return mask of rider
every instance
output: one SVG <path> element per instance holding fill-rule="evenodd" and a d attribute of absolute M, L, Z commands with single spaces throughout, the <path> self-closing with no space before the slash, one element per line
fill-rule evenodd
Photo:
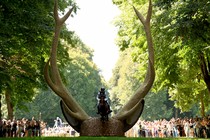
<path fill-rule="evenodd" d="M 105 103 L 108 107 L 108 113 L 107 111 L 108 114 L 112 112 L 112 110 L 111 110 L 107 100 L 105 89 L 106 88 L 101 88 L 101 90 L 99 91 L 97 96 L 98 104 L 97 106 L 98 110 L 97 114 L 101 114 L 100 113 L 99 107 L 101 106 L 99 106 L 100 100 L 104 99 Z"/>

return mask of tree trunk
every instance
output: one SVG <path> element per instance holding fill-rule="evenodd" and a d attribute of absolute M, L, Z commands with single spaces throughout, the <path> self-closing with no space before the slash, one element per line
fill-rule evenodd
<path fill-rule="evenodd" d="M 203 52 L 201 52 L 200 55 L 200 65 L 203 77 L 207 87 L 209 95 L 210 95 L 210 62 L 207 56 L 207 62 L 206 60 Z"/>
<path fill-rule="evenodd" d="M 205 108 L 203 98 L 203 94 L 205 93 L 201 93 L 200 97 L 201 101 L 201 114 L 204 119 L 205 116 Z"/>
<path fill-rule="evenodd" d="M 175 108 L 175 119 L 179 118 L 178 117 L 178 113 L 179 114 L 178 108 Z"/>
<path fill-rule="evenodd" d="M 7 106 L 8 114 L 8 119 L 12 120 L 13 118 L 13 105 L 11 99 L 11 92 L 8 88 L 5 93 L 5 98 Z"/>
<path fill-rule="evenodd" d="M 2 118 L 2 112 L 1 108 L 2 104 L 1 102 L 2 98 L 2 95 L 0 93 L 0 121 Z"/>

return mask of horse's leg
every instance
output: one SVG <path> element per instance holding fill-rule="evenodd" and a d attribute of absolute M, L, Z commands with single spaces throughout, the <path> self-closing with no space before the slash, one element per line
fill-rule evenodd
<path fill-rule="evenodd" d="M 105 116 L 102 115 L 101 117 L 101 121 L 104 121 L 105 120 Z"/>
<path fill-rule="evenodd" d="M 106 121 L 108 121 L 108 113 L 106 116 Z"/>

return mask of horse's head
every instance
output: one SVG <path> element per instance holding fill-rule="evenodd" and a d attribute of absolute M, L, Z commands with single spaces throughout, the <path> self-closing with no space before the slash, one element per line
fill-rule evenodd
<path fill-rule="evenodd" d="M 105 97 L 101 97 L 99 101 L 101 103 L 105 103 Z"/>

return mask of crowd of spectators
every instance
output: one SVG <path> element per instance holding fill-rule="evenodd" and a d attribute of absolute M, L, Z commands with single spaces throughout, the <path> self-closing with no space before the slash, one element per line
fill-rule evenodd
<path fill-rule="evenodd" d="M 71 127 L 66 123 L 64 122 L 58 117 L 54 120 L 54 125 L 51 127 L 48 126 L 46 122 L 35 120 L 34 117 L 32 119 L 28 119 L 24 118 L 20 119 L 6 120 L 7 119 L 0 120 L 0 137 L 31 137 L 50 136 L 61 136 L 65 137 L 74 136 L 79 136 L 79 134 Z"/>
<path fill-rule="evenodd" d="M 182 118 L 176 118 L 178 119 L 173 118 L 169 120 L 162 119 L 160 120 L 149 121 L 143 120 L 139 120 L 133 128 L 126 133 L 127 136 L 132 137 L 162 137 L 160 138 L 167 137 L 179 137 L 198 138 L 210 138 L 210 115 L 206 116 L 208 117 L 202 118 L 197 117 L 193 118 L 186 118 L 180 119 Z"/>
<path fill-rule="evenodd" d="M 128 131 L 124 134 L 128 137 L 162 137 L 160 138 L 167 137 L 174 137 L 201 138 L 210 138 L 210 115 L 206 116 L 208 117 L 202 118 L 197 117 L 193 118 L 176 118 L 178 119 L 173 118 L 169 120 L 164 119 L 151 121 L 141 120 L 140 120 Z M 28 137 L 51 136 L 62 136 L 64 137 L 79 136 L 79 133 L 78 133 L 71 127 L 66 123 L 63 123 L 61 119 L 57 117 L 54 123 L 54 127 L 48 127 L 45 122 L 39 121 L 38 121 L 33 118 L 30 120 L 24 118 L 19 120 L 0 120 L 0 137 Z"/>
<path fill-rule="evenodd" d="M 20 119 L 6 120 L 7 119 L 0 120 L 0 137 L 34 137 L 41 136 L 41 129 L 45 127 L 45 123 L 40 121 L 38 121 L 33 118 L 30 120 L 24 118 Z"/>

